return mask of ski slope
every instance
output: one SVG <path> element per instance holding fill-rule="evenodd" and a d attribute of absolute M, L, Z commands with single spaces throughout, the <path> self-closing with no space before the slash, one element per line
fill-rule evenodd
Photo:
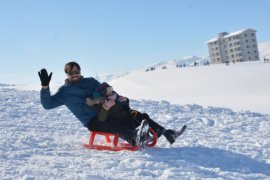
<path fill-rule="evenodd" d="M 98 151 L 85 149 L 81 146 L 88 141 L 88 132 L 80 123 L 64 106 L 48 111 L 43 109 L 40 103 L 38 91 L 25 91 L 1 87 L 0 88 L 0 179 L 22 179 L 26 180 L 39 179 L 158 179 L 270 179 L 270 115 L 249 111 L 236 111 L 228 108 L 212 107 L 204 107 L 198 104 L 174 105 L 167 101 L 137 100 L 132 100 L 130 104 L 133 108 L 147 113 L 158 122 L 168 128 L 178 128 L 184 124 L 188 125 L 187 131 L 171 147 L 162 136 L 155 148 L 147 148 L 134 152 L 125 151 L 119 152 Z"/>
<path fill-rule="evenodd" d="M 112 80 L 111 83 L 116 91 L 125 96 L 135 99 L 165 100 L 171 102 L 170 103 L 183 105 L 188 104 L 198 104 L 206 107 L 210 106 L 230 108 L 239 111 L 251 111 L 270 114 L 270 63 L 264 63 L 258 61 L 254 62 L 250 62 L 230 64 L 229 66 L 222 64 L 205 66 L 178 68 L 174 65 L 168 63 L 166 70 L 158 67 L 153 71 L 146 72 L 145 69 L 140 69 L 120 78 Z"/>

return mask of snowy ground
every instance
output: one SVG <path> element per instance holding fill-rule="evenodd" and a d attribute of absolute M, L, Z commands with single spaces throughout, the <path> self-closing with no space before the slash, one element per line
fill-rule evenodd
<path fill-rule="evenodd" d="M 127 75 L 110 82 L 116 90 L 116 91 L 125 96 L 135 99 L 165 100 L 171 102 L 170 103 L 183 105 L 188 104 L 198 104 L 204 107 L 212 106 L 219 107 L 224 107 L 239 111 L 242 110 L 247 111 L 251 111 L 270 114 L 270 63 L 264 63 L 256 61 L 256 62 L 237 63 L 227 66 L 223 64 L 206 66 L 180 68 L 176 68 L 175 65 L 167 65 L 167 69 L 157 68 L 153 71 L 147 72 L 144 69 L 135 71 Z"/>
<path fill-rule="evenodd" d="M 39 91 L 23 91 L 12 89 L 0 88 L 0 179 L 103 179 L 270 179 L 270 115 L 247 111 L 234 111 L 230 109 L 213 107 L 205 108 L 199 105 L 174 105 L 164 101 L 132 101 L 131 106 L 135 109 L 148 112 L 153 119 L 169 128 L 177 128 L 184 124 L 189 125 L 186 133 L 171 147 L 164 138 L 160 138 L 155 148 L 148 148 L 134 152 L 125 151 L 121 152 L 115 152 L 88 150 L 82 147 L 82 143 L 87 143 L 88 137 L 88 132 L 72 114 L 64 106 L 47 112 L 40 106 Z"/>

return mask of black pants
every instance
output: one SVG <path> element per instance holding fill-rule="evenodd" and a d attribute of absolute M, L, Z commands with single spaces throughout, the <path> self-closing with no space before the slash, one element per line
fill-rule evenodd
<path fill-rule="evenodd" d="M 101 121 L 96 117 L 90 121 L 90 122 L 87 127 L 89 131 L 94 131 L 105 132 L 115 134 L 117 134 L 122 138 L 130 142 L 136 138 L 136 134 L 135 129 L 132 129 L 126 126 L 120 121 L 109 118 L 105 121 Z"/>

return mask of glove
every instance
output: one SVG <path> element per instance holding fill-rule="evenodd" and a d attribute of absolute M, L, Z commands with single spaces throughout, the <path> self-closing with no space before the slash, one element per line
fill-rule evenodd
<path fill-rule="evenodd" d="M 46 69 L 40 69 L 42 70 L 38 72 L 40 79 L 42 87 L 43 86 L 49 86 L 49 82 L 50 82 L 52 75 L 52 71 L 49 76 Z"/>

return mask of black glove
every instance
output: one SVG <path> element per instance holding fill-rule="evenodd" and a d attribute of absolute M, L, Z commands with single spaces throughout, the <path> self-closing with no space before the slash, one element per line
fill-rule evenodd
<path fill-rule="evenodd" d="M 50 82 L 52 75 L 52 71 L 48 77 L 48 74 L 46 69 L 41 69 L 40 73 L 39 71 L 38 73 L 40 78 L 41 84 L 43 86 L 49 86 L 49 82 Z"/>

